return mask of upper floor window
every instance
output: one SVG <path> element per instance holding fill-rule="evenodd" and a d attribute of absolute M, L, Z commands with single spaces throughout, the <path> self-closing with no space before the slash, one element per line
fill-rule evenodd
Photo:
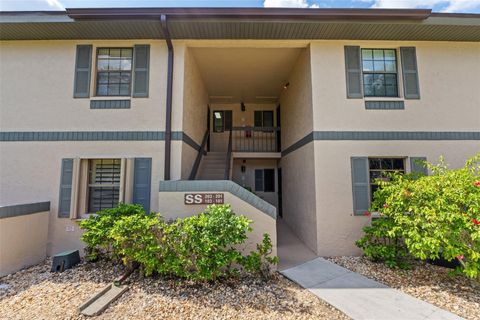
<path fill-rule="evenodd" d="M 97 71 L 96 96 L 130 96 L 132 79 L 132 70 L 133 48 L 99 48 L 97 51 Z"/>
<path fill-rule="evenodd" d="M 254 126 L 257 127 L 261 127 L 266 128 L 264 127 L 270 128 L 274 126 L 274 118 L 273 111 L 255 111 L 254 114 Z"/>
<path fill-rule="evenodd" d="M 393 49 L 361 49 L 362 63 L 364 97 L 398 97 L 397 66 L 396 51 Z"/>

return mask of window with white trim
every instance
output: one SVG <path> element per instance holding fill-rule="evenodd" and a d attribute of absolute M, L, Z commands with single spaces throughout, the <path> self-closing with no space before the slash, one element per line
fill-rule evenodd
<path fill-rule="evenodd" d="M 363 80 L 363 91 L 365 97 L 398 97 L 398 82 L 396 49 L 361 49 Z"/>

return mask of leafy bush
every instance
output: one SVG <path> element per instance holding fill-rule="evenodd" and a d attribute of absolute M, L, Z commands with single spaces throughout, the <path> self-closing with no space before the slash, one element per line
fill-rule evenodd
<path fill-rule="evenodd" d="M 443 258 L 449 261 L 456 259 L 461 263 L 460 271 L 472 278 L 480 276 L 480 153 L 478 155 L 468 160 L 463 168 L 454 170 L 448 168 L 441 157 L 439 164 L 435 165 L 428 163 L 423 164 L 432 171 L 432 175 L 427 176 L 392 174 L 390 181 L 378 181 L 380 188 L 375 192 L 371 210 L 379 212 L 383 217 L 382 221 L 365 228 L 366 235 L 356 243 L 362 248 L 367 256 L 385 261 L 393 266 L 403 259 L 406 252 L 413 257 L 422 260 Z M 398 245 L 405 246 L 407 251 L 402 251 L 401 247 L 393 247 L 383 248 L 378 246 L 378 242 L 375 237 L 387 239 Z"/>
<path fill-rule="evenodd" d="M 257 251 L 252 252 L 248 255 L 243 255 L 237 247 L 245 242 L 247 238 L 247 233 L 253 231 L 249 224 L 253 222 L 243 216 L 236 215 L 229 206 L 209 206 L 204 212 L 194 216 L 176 220 L 168 224 L 156 213 L 146 214 L 140 206 L 120 204 L 117 208 L 102 211 L 86 220 L 82 221 L 80 227 L 86 230 L 82 238 L 87 244 L 87 256 L 96 258 L 100 255 L 105 255 L 112 258 L 121 258 L 124 264 L 130 266 L 138 263 L 142 268 L 145 274 L 149 275 L 155 272 L 198 281 L 214 280 L 239 274 L 240 269 L 250 272 L 265 275 L 270 271 L 270 264 L 277 263 L 277 257 L 271 257 L 272 244 L 268 234 L 264 236 L 262 243 L 257 245 Z"/>
<path fill-rule="evenodd" d="M 392 268 L 397 267 L 405 269 L 410 267 L 410 257 L 403 241 L 396 233 L 392 231 L 394 224 L 393 219 L 384 218 L 372 219 L 372 226 L 367 226 L 363 228 L 365 234 L 361 239 L 356 242 L 356 245 L 362 249 L 365 256 L 374 261 L 379 262 L 383 262 L 388 266 Z"/>
<path fill-rule="evenodd" d="M 86 256 L 87 260 L 96 260 L 101 255 L 107 255 L 117 259 L 120 255 L 118 251 L 118 246 L 113 246 L 113 240 L 111 236 L 111 229 L 120 221 L 129 216 L 143 216 L 145 213 L 142 207 L 143 206 L 130 204 L 119 204 L 117 207 L 100 211 L 96 215 L 92 215 L 87 219 L 80 221 L 80 227 L 85 230 L 82 236 L 82 240 L 87 244 L 86 251 Z"/>

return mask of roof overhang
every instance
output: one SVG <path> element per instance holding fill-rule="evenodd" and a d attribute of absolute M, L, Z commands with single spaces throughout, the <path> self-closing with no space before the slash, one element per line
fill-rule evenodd
<path fill-rule="evenodd" d="M 159 21 L 161 15 L 166 15 L 172 39 L 338 39 L 361 40 L 411 40 L 434 41 L 480 41 L 480 14 L 453 14 L 433 13 L 429 10 L 419 9 L 304 9 L 282 8 L 97 8 L 93 9 L 66 9 L 66 11 L 26 12 L 0 12 L 0 40 L 48 40 L 73 39 L 163 39 Z"/>

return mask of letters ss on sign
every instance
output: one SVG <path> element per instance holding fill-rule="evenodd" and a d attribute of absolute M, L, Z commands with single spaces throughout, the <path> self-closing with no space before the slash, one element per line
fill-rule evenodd
<path fill-rule="evenodd" d="M 224 204 L 224 194 L 222 193 L 188 193 L 184 195 L 184 204 L 187 205 L 211 204 Z"/>

